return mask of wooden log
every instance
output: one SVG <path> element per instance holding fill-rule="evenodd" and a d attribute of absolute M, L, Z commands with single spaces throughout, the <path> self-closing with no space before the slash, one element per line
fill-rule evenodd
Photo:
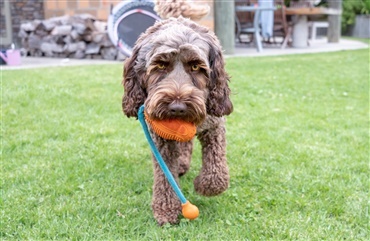
<path fill-rule="evenodd" d="M 94 21 L 91 19 L 86 19 L 85 22 L 84 22 L 87 27 L 87 29 L 91 31 L 95 31 L 96 30 L 94 25 Z"/>
<path fill-rule="evenodd" d="M 43 52 L 45 56 L 49 57 L 53 57 L 54 56 L 53 49 L 53 48 L 55 44 L 50 43 L 46 42 L 42 42 L 44 43 L 41 43 L 40 48 L 42 52 Z"/>
<path fill-rule="evenodd" d="M 55 54 L 55 57 L 62 58 L 67 58 L 68 56 L 68 54 L 63 52 Z"/>
<path fill-rule="evenodd" d="M 81 50 L 79 51 L 85 51 L 86 47 L 86 43 L 82 41 L 78 41 L 80 42 L 77 42 L 77 51 Z"/>
<path fill-rule="evenodd" d="M 92 34 L 86 34 L 81 36 L 84 41 L 87 42 L 91 42 L 92 40 Z"/>
<path fill-rule="evenodd" d="M 52 34 L 53 38 L 54 36 L 53 41 L 58 44 L 63 45 L 65 44 L 64 40 L 64 36 L 62 35 L 57 35 L 53 36 Z"/>
<path fill-rule="evenodd" d="M 117 55 L 117 49 L 113 47 L 104 47 L 106 48 L 102 47 L 100 53 L 101 51 L 101 55 L 103 59 L 111 60 L 115 60 Z"/>
<path fill-rule="evenodd" d="M 70 36 L 72 35 L 65 35 L 67 36 L 63 37 L 63 42 L 66 44 L 73 43 L 74 41 L 72 37 Z"/>
<path fill-rule="evenodd" d="M 41 37 L 47 36 L 50 34 L 48 32 L 43 29 L 36 29 L 34 32 L 35 34 Z"/>
<path fill-rule="evenodd" d="M 107 23 L 105 22 L 99 21 L 95 21 L 93 24 L 96 31 L 101 32 L 102 32 L 102 33 L 107 31 Z"/>
<path fill-rule="evenodd" d="M 30 50 L 30 55 L 36 57 L 42 57 L 43 55 L 42 51 L 39 49 L 34 49 Z"/>
<path fill-rule="evenodd" d="M 73 53 L 77 51 L 78 49 L 78 43 L 69 43 L 65 45 L 65 52 L 69 53 Z"/>
<path fill-rule="evenodd" d="M 94 59 L 103 59 L 103 57 L 99 54 L 92 54 L 91 58 Z"/>
<path fill-rule="evenodd" d="M 104 37 L 101 42 L 100 41 L 101 46 L 106 47 L 115 47 L 109 37 L 107 33 L 106 34 L 105 32 Z"/>
<path fill-rule="evenodd" d="M 117 49 L 117 55 L 116 59 L 120 61 L 122 61 L 126 59 L 127 57 L 127 56 Z"/>
<path fill-rule="evenodd" d="M 87 54 L 95 54 L 99 53 L 100 49 L 101 48 L 99 44 L 95 43 L 91 43 L 87 44 L 85 52 Z"/>
<path fill-rule="evenodd" d="M 44 29 L 47 31 L 52 31 L 57 25 L 57 21 L 54 21 L 50 19 L 48 20 L 41 21 L 43 22 L 41 24 L 43 28 Z"/>
<path fill-rule="evenodd" d="M 18 33 L 18 37 L 20 37 L 22 39 L 28 37 L 29 34 L 23 29 L 21 28 L 19 32 Z"/>
<path fill-rule="evenodd" d="M 87 27 L 82 23 L 76 22 L 74 23 L 72 23 L 73 30 L 77 32 L 77 34 L 81 35 L 85 34 L 86 30 L 87 32 Z"/>
<path fill-rule="evenodd" d="M 70 18 L 70 23 L 79 23 L 84 25 L 87 29 L 93 31 L 91 30 L 96 30 L 94 24 L 95 20 L 96 20 L 92 15 L 88 14 L 78 14 L 80 15 L 76 15 Z"/>
<path fill-rule="evenodd" d="M 28 38 L 28 47 L 31 49 L 39 49 L 41 44 L 41 37 L 33 33 L 31 33 Z"/>
<path fill-rule="evenodd" d="M 95 21 L 97 19 L 92 15 L 87 13 L 83 13 L 81 14 L 75 15 L 74 17 L 81 19 L 85 21 L 87 20 L 91 20 Z"/>
<path fill-rule="evenodd" d="M 72 26 L 70 25 L 60 25 L 62 26 L 57 26 L 52 30 L 51 35 L 66 35 L 70 34 L 72 30 Z"/>
<path fill-rule="evenodd" d="M 64 47 L 63 45 L 55 44 L 54 43 L 53 52 L 58 53 L 63 53 L 65 48 Z"/>
<path fill-rule="evenodd" d="M 42 42 L 52 43 L 56 43 L 58 41 L 59 37 L 60 36 L 56 36 L 49 35 L 45 36 L 44 36 L 41 41 Z"/>
<path fill-rule="evenodd" d="M 92 38 L 92 42 L 97 43 L 101 43 L 103 40 L 105 33 L 99 32 L 94 32 L 91 34 Z"/>
<path fill-rule="evenodd" d="M 40 48 L 42 52 L 46 53 L 50 53 L 48 52 L 52 53 L 53 52 L 53 48 L 55 44 L 46 42 L 44 42 L 40 44 Z"/>
<path fill-rule="evenodd" d="M 64 16 L 53 17 L 48 19 L 48 21 L 53 22 L 55 22 L 56 26 L 63 25 L 68 25 L 70 20 L 70 16 L 66 15 L 62 15 Z"/>
<path fill-rule="evenodd" d="M 79 40 L 80 39 L 80 35 L 77 31 L 76 29 L 72 29 L 71 33 L 70 34 L 71 38 L 74 40 Z"/>
<path fill-rule="evenodd" d="M 72 58 L 81 59 L 85 58 L 85 52 L 81 50 L 77 50 L 74 54 L 71 55 Z"/>
<path fill-rule="evenodd" d="M 22 38 L 21 41 L 22 46 L 26 51 L 28 56 L 29 52 L 29 48 L 28 39 L 26 38 Z"/>
<path fill-rule="evenodd" d="M 74 15 L 73 17 L 65 16 L 47 19 L 42 21 L 38 20 L 34 20 L 23 24 L 18 34 L 20 36 L 27 55 L 34 56 L 61 57 L 104 59 L 108 59 L 112 60 L 118 58 L 119 54 L 121 59 L 125 58 L 125 55 L 119 53 L 118 49 L 114 46 L 110 40 L 106 30 L 107 25 L 106 22 L 98 21 L 91 14 Z"/>
<path fill-rule="evenodd" d="M 35 27 L 33 23 L 32 22 L 28 22 L 26 23 L 22 23 L 20 27 L 20 29 L 21 29 L 26 32 L 31 32 L 35 30 Z"/>

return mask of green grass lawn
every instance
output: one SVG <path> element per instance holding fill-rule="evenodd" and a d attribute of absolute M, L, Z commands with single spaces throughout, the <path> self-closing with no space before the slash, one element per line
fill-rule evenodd
<path fill-rule="evenodd" d="M 1 215 L 0 238 L 4 240 L 258 240 L 369 240 L 369 55 L 368 50 L 289 56 L 227 59 L 227 69 L 232 78 L 231 87 L 233 94 L 234 112 L 227 119 L 228 160 L 231 178 L 230 188 L 223 194 L 214 198 L 199 197 L 194 191 L 192 183 L 200 168 L 200 149 L 197 141 L 190 172 L 180 180 L 184 195 L 200 208 L 200 217 L 193 221 L 182 219 L 179 225 L 158 227 L 152 215 L 150 206 L 153 177 L 149 149 L 138 121 L 126 118 L 121 112 L 121 98 L 123 91 L 121 84 L 122 64 L 94 66 L 59 67 L 27 70 L 1 71 L 2 100 L 1 165 Z"/>

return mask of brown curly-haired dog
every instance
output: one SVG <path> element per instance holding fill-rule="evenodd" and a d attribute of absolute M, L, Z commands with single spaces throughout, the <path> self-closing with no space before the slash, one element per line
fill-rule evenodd
<path fill-rule="evenodd" d="M 137 117 L 139 107 L 144 104 L 147 113 L 151 119 L 171 119 L 176 118 L 195 123 L 197 127 L 197 136 L 202 146 L 202 168 L 199 175 L 194 179 L 194 186 L 197 193 L 207 196 L 212 196 L 220 194 L 228 188 L 229 178 L 226 156 L 225 121 L 222 116 L 230 114 L 234 110 L 229 97 L 230 91 L 228 84 L 229 78 L 225 70 L 221 47 L 216 36 L 206 28 L 200 26 L 189 20 L 179 17 L 158 22 L 147 30 L 137 41 L 131 57 L 124 62 L 124 94 L 122 102 L 123 111 L 129 117 Z M 153 156 L 154 174 L 154 180 L 152 206 L 154 217 L 160 225 L 167 223 L 178 223 L 178 216 L 181 212 L 181 204 Z M 151 132 L 152 137 L 158 149 L 177 182 L 179 176 L 185 174 L 189 168 L 193 143 L 166 140 Z"/>

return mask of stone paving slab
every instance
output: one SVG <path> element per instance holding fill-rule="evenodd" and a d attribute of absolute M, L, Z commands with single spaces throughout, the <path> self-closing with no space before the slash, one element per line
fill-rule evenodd
<path fill-rule="evenodd" d="M 363 42 L 355 40 L 344 39 L 340 39 L 339 43 L 328 43 L 327 38 L 321 38 L 309 42 L 309 46 L 304 48 L 297 48 L 287 47 L 284 49 L 282 49 L 278 46 L 264 46 L 263 51 L 261 52 L 257 52 L 257 49 L 253 46 L 248 45 L 244 44 L 237 44 L 237 46 L 234 54 L 227 57 L 246 56 L 254 57 L 259 56 L 274 56 L 278 55 L 301 54 L 308 54 L 313 53 L 328 52 L 349 50 L 364 49 L 364 51 L 369 51 L 369 45 Z M 370 44 L 370 38 L 369 41 Z"/>
<path fill-rule="evenodd" d="M 34 68 L 57 67 L 70 66 L 83 65 L 91 65 L 112 64 L 116 64 L 120 62 L 118 61 L 103 60 L 91 59 L 81 59 L 59 58 L 37 57 L 21 57 L 21 65 L 15 66 L 13 66 L 1 65 L 1 70 L 8 70 L 27 69 Z"/>

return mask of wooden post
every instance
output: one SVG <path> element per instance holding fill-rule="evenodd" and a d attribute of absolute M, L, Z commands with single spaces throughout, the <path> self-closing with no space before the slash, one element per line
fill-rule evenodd
<path fill-rule="evenodd" d="M 234 54 L 235 46 L 235 16 L 234 1 L 222 1 L 214 0 L 214 13 L 215 29 L 215 33 L 219 39 L 222 46 L 225 54 Z"/>
<path fill-rule="evenodd" d="M 329 15 L 328 18 L 328 22 L 329 24 L 327 36 L 328 38 L 328 42 L 331 43 L 338 43 L 341 35 L 341 14 L 337 14 L 339 15 Z M 333 8 L 339 10 L 343 9 L 342 8 L 342 0 L 328 0 L 328 4 L 329 8 Z"/>

